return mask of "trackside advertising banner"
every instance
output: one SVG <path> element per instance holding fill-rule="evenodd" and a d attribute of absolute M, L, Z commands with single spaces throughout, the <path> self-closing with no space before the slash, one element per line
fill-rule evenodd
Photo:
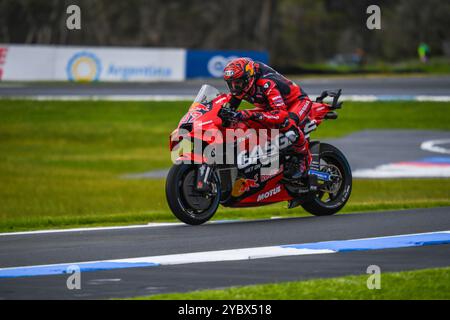
<path fill-rule="evenodd" d="M 211 77 L 218 78 L 223 76 L 223 70 L 226 64 L 231 60 L 238 57 L 248 57 L 264 63 L 268 63 L 269 57 L 267 52 L 261 51 L 227 51 L 205 50 L 188 50 L 186 59 L 187 63 L 186 68 L 186 78 L 207 77 Z"/>
<path fill-rule="evenodd" d="M 55 51 L 52 47 L 0 45 L 0 80 L 23 80 L 27 81 L 40 80 L 54 80 L 53 74 L 54 66 Z"/>
<path fill-rule="evenodd" d="M 19 45 L 0 45 L 0 79 L 6 81 L 31 81 L 35 80 L 44 81 L 115 81 L 119 82 L 128 81 L 183 81 L 185 77 L 185 49 L 146 48 L 94 47 L 35 46 Z"/>
<path fill-rule="evenodd" d="M 268 62 L 268 53 L 261 51 L 232 51 L 198 50 L 155 48 L 96 47 L 47 46 L 39 45 L 20 45 L 0 44 L 0 81 L 81 81 L 85 82 L 98 81 L 124 82 L 131 81 L 141 82 L 162 81 L 182 81 L 188 78 L 217 78 L 222 77 L 224 66 L 232 59 L 238 57 L 247 57 L 266 63 Z"/>

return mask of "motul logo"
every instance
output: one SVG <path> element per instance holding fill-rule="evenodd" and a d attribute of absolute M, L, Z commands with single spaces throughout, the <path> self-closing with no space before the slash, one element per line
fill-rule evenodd
<path fill-rule="evenodd" d="M 277 187 L 272 189 L 269 191 L 265 193 L 260 194 L 257 199 L 257 202 L 264 200 L 274 195 L 279 193 L 281 190 L 281 186 L 277 186 Z"/>

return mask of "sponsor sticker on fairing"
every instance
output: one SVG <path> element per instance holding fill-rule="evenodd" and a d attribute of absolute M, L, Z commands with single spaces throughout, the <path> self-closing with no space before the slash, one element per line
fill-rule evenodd
<path fill-rule="evenodd" d="M 238 197 L 247 192 L 252 188 L 255 188 L 260 187 L 255 176 L 255 179 L 249 179 L 241 178 L 237 180 L 233 188 L 232 192 L 232 196 L 234 197 Z"/>
<path fill-rule="evenodd" d="M 272 196 L 277 194 L 281 192 L 281 187 L 279 184 L 278 186 L 272 189 L 267 192 L 260 194 L 257 199 L 257 202 L 259 202 L 268 198 L 272 197 Z"/>
<path fill-rule="evenodd" d="M 275 168 L 275 169 L 270 171 L 263 175 L 263 173 L 260 177 L 260 182 L 262 183 L 270 179 L 279 174 L 283 171 L 283 166 L 282 164 L 279 168 Z"/>
<path fill-rule="evenodd" d="M 303 115 L 306 111 L 307 111 L 310 105 L 310 103 L 308 100 L 298 113 L 300 117 L 301 119 Z"/>

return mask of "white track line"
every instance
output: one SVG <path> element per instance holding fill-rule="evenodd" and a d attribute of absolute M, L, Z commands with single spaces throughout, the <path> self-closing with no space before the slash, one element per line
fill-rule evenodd
<path fill-rule="evenodd" d="M 26 231 L 20 232 L 0 233 L 0 236 L 6 236 L 27 235 L 45 234 L 79 232 L 100 231 L 116 230 L 135 229 L 145 228 L 160 227 L 174 226 L 181 225 L 185 225 L 182 223 L 177 223 L 151 223 L 144 225 L 117 226 L 109 227 L 90 227 L 82 228 L 62 229 L 46 230 Z"/>
<path fill-rule="evenodd" d="M 373 250 L 413 247 L 428 245 L 450 244 L 450 231 L 442 231 L 379 237 L 329 241 L 299 244 L 244 248 L 186 253 L 108 260 L 77 262 L 41 265 L 0 268 L 0 278 L 63 274 L 67 274 L 69 268 L 76 266 L 81 271 L 93 271 L 145 267 L 156 267 L 166 265 L 174 265 L 213 262 L 235 261 L 293 256 L 336 253 L 348 251 Z"/>
<path fill-rule="evenodd" d="M 40 95 L 6 96 L 0 97 L 0 99 L 23 100 L 53 101 L 120 101 L 191 101 L 195 99 L 195 96 L 187 95 L 142 95 L 136 94 L 138 95 Z"/>
<path fill-rule="evenodd" d="M 164 223 L 163 222 L 159 223 L 150 223 L 143 225 L 116 226 L 106 227 L 88 227 L 82 228 L 60 229 L 38 230 L 32 231 L 10 232 L 4 233 L 0 233 L 0 237 L 5 236 L 30 235 L 47 234 L 62 233 L 79 232 L 102 231 L 117 230 L 136 229 L 149 228 L 162 227 L 185 226 L 189 226 L 184 223 L 180 222 L 168 222 Z M 205 224 L 212 224 L 233 223 L 245 221 L 249 220 L 231 220 L 217 220 L 208 222 Z M 261 220 L 266 220 L 265 218 Z"/>
<path fill-rule="evenodd" d="M 398 178 L 450 178 L 450 166 L 446 166 L 426 167 L 419 167 L 412 165 L 408 165 L 388 164 L 384 165 L 378 166 L 372 169 L 361 169 L 353 171 L 352 174 L 353 178 L 363 178 L 374 179 L 387 178 L 391 179 Z"/>
<path fill-rule="evenodd" d="M 442 144 L 450 144 L 450 139 L 443 139 L 439 140 L 432 140 L 423 142 L 420 147 L 423 150 L 437 153 L 446 154 L 450 154 L 450 149 L 437 146 L 437 145 Z"/>
<path fill-rule="evenodd" d="M 192 101 L 195 97 L 191 95 L 25 95 L 19 96 L 2 96 L 0 99 L 25 100 L 38 100 L 47 101 L 51 100 L 62 101 L 81 101 L 85 100 L 90 101 Z M 392 95 L 388 96 L 366 95 L 342 95 L 341 98 L 344 101 L 371 102 L 378 101 L 418 101 L 441 102 L 450 102 L 450 96 L 421 95 L 417 96 Z"/>
<path fill-rule="evenodd" d="M 255 259 L 269 258 L 287 256 L 335 253 L 335 251 L 324 249 L 307 249 L 285 248 L 278 246 L 269 246 L 267 247 L 260 247 L 213 251 L 199 252 L 167 255 L 129 259 L 110 260 L 109 262 L 118 263 L 153 263 L 161 265 L 172 265 L 211 262 L 232 261 Z"/>

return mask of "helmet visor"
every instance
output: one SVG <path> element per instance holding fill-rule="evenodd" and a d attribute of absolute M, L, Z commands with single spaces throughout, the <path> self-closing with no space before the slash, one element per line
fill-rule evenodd
<path fill-rule="evenodd" d="M 241 94 L 246 88 L 248 84 L 248 80 L 243 78 L 239 78 L 241 79 L 231 79 L 226 81 L 228 86 L 231 93 L 236 94 Z"/>

